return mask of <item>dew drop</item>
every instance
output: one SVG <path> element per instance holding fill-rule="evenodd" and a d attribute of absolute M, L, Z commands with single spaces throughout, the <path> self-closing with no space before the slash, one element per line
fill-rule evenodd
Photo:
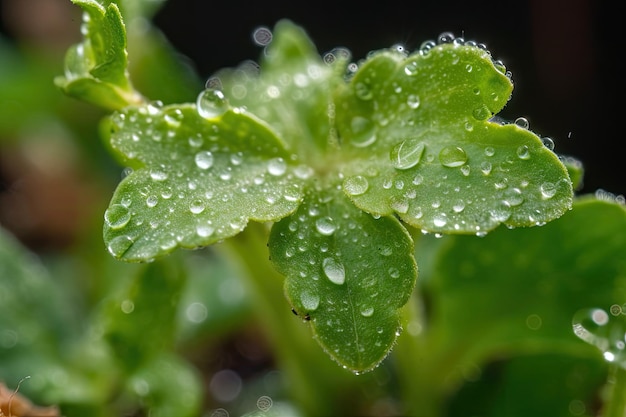
<path fill-rule="evenodd" d="M 412 109 L 416 109 L 420 106 L 421 102 L 419 95 L 411 94 L 407 97 L 407 105 Z"/>
<path fill-rule="evenodd" d="M 196 230 L 197 235 L 201 237 L 207 237 L 211 236 L 214 232 L 215 228 L 210 225 L 206 224 L 201 224 L 203 225 L 197 225 Z"/>
<path fill-rule="evenodd" d="M 524 129 L 528 129 L 529 127 L 529 123 L 527 119 L 523 117 L 519 117 L 515 120 L 514 124 L 519 127 Z"/>
<path fill-rule="evenodd" d="M 228 102 L 221 90 L 209 88 L 203 91 L 198 95 L 196 103 L 197 107 L 197 110 L 201 117 L 209 119 L 217 117 L 223 114 L 228 108 Z"/>
<path fill-rule="evenodd" d="M 265 27 L 257 27 L 253 32 L 252 37 L 255 44 L 259 46 L 265 46 L 269 44 L 272 40 L 273 36 L 271 30 Z"/>
<path fill-rule="evenodd" d="M 518 147 L 516 153 L 519 158 L 523 160 L 526 160 L 530 159 L 530 153 L 529 149 L 527 145 L 522 145 Z"/>
<path fill-rule="evenodd" d="M 345 280 L 345 269 L 343 264 L 333 258 L 325 258 L 322 265 L 324 273 L 331 282 L 335 284 L 340 285 L 344 284 Z"/>
<path fill-rule="evenodd" d="M 158 181 L 163 181 L 167 179 L 168 178 L 168 174 L 164 171 L 162 171 L 153 169 L 151 170 L 150 171 L 150 176 L 153 180 Z"/>
<path fill-rule="evenodd" d="M 544 146 L 551 151 L 554 150 L 555 145 L 553 140 L 549 137 L 542 137 L 541 139 Z"/>
<path fill-rule="evenodd" d="M 355 116 L 351 121 L 351 129 L 354 135 L 350 142 L 353 146 L 360 147 L 366 147 L 370 145 L 376 141 L 375 125 L 371 120 L 360 116 Z"/>
<path fill-rule="evenodd" d="M 158 198 L 156 196 L 152 195 L 146 198 L 146 205 L 151 208 L 156 206 L 158 202 Z"/>
<path fill-rule="evenodd" d="M 446 167 L 458 167 L 464 165 L 467 161 L 467 155 L 462 148 L 458 147 L 449 146 L 442 149 L 439 154 L 439 160 L 442 165 Z"/>
<path fill-rule="evenodd" d="M 274 176 L 282 176 L 286 171 L 287 167 L 286 163 L 284 159 L 280 157 L 277 157 L 272 159 L 268 161 L 267 169 L 269 174 L 273 175 Z"/>
<path fill-rule="evenodd" d="M 308 291 L 303 291 L 300 298 L 302 305 L 306 311 L 313 311 L 317 309 L 320 303 L 320 297 L 316 294 L 314 294 Z"/>
<path fill-rule="evenodd" d="M 447 219 L 444 214 L 442 214 L 434 217 L 433 222 L 434 226 L 438 227 L 442 227 L 446 226 L 447 222 Z"/>
<path fill-rule="evenodd" d="M 366 307 L 363 307 L 360 312 L 363 317 L 370 317 L 372 316 L 374 312 L 374 308 L 370 306 Z"/>
<path fill-rule="evenodd" d="M 492 147 L 486 147 L 484 151 L 485 155 L 490 157 L 494 155 L 495 153 L 495 149 Z"/>
<path fill-rule="evenodd" d="M 505 191 L 505 194 L 504 203 L 511 207 L 518 206 L 523 203 L 524 199 L 524 198 L 520 189 L 516 188 L 510 188 Z"/>
<path fill-rule="evenodd" d="M 118 236 L 111 240 L 107 246 L 107 248 L 110 254 L 117 258 L 121 257 L 130 247 L 133 243 L 133 240 L 129 237 L 125 235 L 121 235 L 123 236 Z"/>
<path fill-rule="evenodd" d="M 472 115 L 476 120 L 487 120 L 490 116 L 491 118 L 491 113 L 487 106 L 483 105 L 478 107 L 473 110 Z"/>
<path fill-rule="evenodd" d="M 594 346 L 603 352 L 604 359 L 609 362 L 617 362 L 621 367 L 625 366 L 626 360 L 626 346 L 624 334 L 624 320 L 622 316 L 618 317 L 611 317 L 605 310 L 598 308 L 579 310 L 572 319 L 572 323 L 574 334 L 586 342 Z"/>
<path fill-rule="evenodd" d="M 557 191 L 557 188 L 555 184 L 551 182 L 544 182 L 540 187 L 541 194 L 543 199 L 548 199 L 553 198 Z"/>
<path fill-rule="evenodd" d="M 315 224 L 317 231 L 321 234 L 325 236 L 329 236 L 333 234 L 337 227 L 334 221 L 331 217 L 325 216 L 317 219 Z"/>
<path fill-rule="evenodd" d="M 189 208 L 192 214 L 198 214 L 202 213 L 205 209 L 205 205 L 204 201 L 200 199 L 196 199 L 191 202 Z"/>
<path fill-rule="evenodd" d="M 453 33 L 451 32 L 444 32 L 438 35 L 437 42 L 438 44 L 451 43 L 454 41 L 455 37 Z"/>
<path fill-rule="evenodd" d="M 390 158 L 393 165 L 396 169 L 403 170 L 409 169 L 417 165 L 420 161 L 425 148 L 425 144 L 417 139 L 408 139 L 392 147 Z"/>
<path fill-rule="evenodd" d="M 417 63 L 414 61 L 410 61 L 412 62 L 407 63 L 404 69 L 405 74 L 409 76 L 413 76 L 417 74 L 418 70 Z"/>
<path fill-rule="evenodd" d="M 484 161 L 483 161 L 480 166 L 480 169 L 484 176 L 485 175 L 490 175 L 490 174 L 492 170 L 492 165 L 490 162 Z"/>
<path fill-rule="evenodd" d="M 369 186 L 369 182 L 365 177 L 358 175 L 359 176 L 348 177 L 344 182 L 344 188 L 347 194 L 353 196 L 362 195 L 368 190 Z"/>
<path fill-rule="evenodd" d="M 355 93 L 358 98 L 362 100 L 371 100 L 373 96 L 372 92 L 369 86 L 366 84 L 362 82 L 357 82 L 354 87 L 355 89 Z"/>
<path fill-rule="evenodd" d="M 507 221 L 511 216 L 511 207 L 505 202 L 501 201 L 495 208 L 489 211 L 489 215 L 495 222 L 501 223 Z"/>
<path fill-rule="evenodd" d="M 106 210 L 104 216 L 107 226 L 114 230 L 122 228 L 127 225 L 130 220 L 131 216 L 129 209 L 125 206 L 121 204 L 113 204 Z"/>
<path fill-rule="evenodd" d="M 188 142 L 191 147 L 195 148 L 199 148 L 203 143 L 203 138 L 199 135 L 195 136 L 191 136 L 188 138 Z"/>
<path fill-rule="evenodd" d="M 390 206 L 394 211 L 398 213 L 403 214 L 407 213 L 409 208 L 409 202 L 405 199 L 401 197 L 393 196 L 395 197 L 392 197 L 390 202 Z"/>
<path fill-rule="evenodd" d="M 195 156 L 195 162 L 197 167 L 204 170 L 211 168 L 213 164 L 214 160 L 213 154 L 209 151 L 199 151 Z"/>

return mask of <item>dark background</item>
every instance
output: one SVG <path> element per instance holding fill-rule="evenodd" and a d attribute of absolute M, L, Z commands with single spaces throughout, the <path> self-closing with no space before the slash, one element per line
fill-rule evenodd
<path fill-rule="evenodd" d="M 541 136 L 550 136 L 554 141 L 557 154 L 572 156 L 582 161 L 585 169 L 584 185 L 579 193 L 591 193 L 600 188 L 615 194 L 626 194 L 625 156 L 622 150 L 624 134 L 620 128 L 624 117 L 622 91 L 623 78 L 619 55 L 622 47 L 624 16 L 618 3 L 587 0 L 504 1 L 494 2 L 415 1 L 409 2 L 387 1 L 348 3 L 326 1 L 306 2 L 259 2 L 187 0 L 169 0 L 154 20 L 178 50 L 191 59 L 200 75 L 208 77 L 219 68 L 236 65 L 247 59 L 257 59 L 262 51 L 252 41 L 250 33 L 259 26 L 273 27 L 280 18 L 287 18 L 304 27 L 322 54 L 337 46 L 347 47 L 358 61 L 370 51 L 401 43 L 409 50 L 417 49 L 423 41 L 436 38 L 439 33 L 446 31 L 486 44 L 496 59 L 501 59 L 512 73 L 515 86 L 512 99 L 500 115 L 509 120 L 522 116 L 529 120 L 531 129 Z"/>

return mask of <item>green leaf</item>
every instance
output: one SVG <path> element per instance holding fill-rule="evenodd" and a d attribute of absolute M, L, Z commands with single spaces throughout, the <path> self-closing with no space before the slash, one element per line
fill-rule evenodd
<path fill-rule="evenodd" d="M 344 189 L 357 206 L 373 214 L 388 215 L 395 213 L 405 222 L 426 231 L 442 233 L 483 234 L 501 224 L 509 226 L 530 226 L 544 223 L 560 216 L 571 207 L 573 191 L 566 169 L 555 154 L 545 147 L 538 136 L 514 124 L 503 125 L 490 121 L 491 117 L 505 105 L 512 91 L 512 82 L 494 63 L 489 52 L 474 46 L 444 43 L 406 57 L 397 51 L 383 51 L 376 54 L 361 66 L 348 85 L 337 96 L 337 128 L 350 162 L 345 167 Z"/>
<path fill-rule="evenodd" d="M 278 271 L 286 276 L 285 291 L 295 311 L 310 324 L 316 339 L 328 354 L 340 364 L 355 372 L 367 371 L 375 367 L 387 356 L 395 341 L 400 327 L 399 309 L 406 303 L 415 284 L 417 269 L 413 256 L 413 242 L 402 225 L 393 217 L 374 218 L 353 206 L 340 191 L 309 194 L 305 203 L 292 215 L 275 224 L 272 229 L 269 242 L 271 259 Z"/>
<path fill-rule="evenodd" d="M 303 174 L 299 167 L 291 165 L 283 144 L 267 126 L 257 119 L 236 109 L 222 108 L 223 114 L 212 113 L 213 118 L 204 119 L 193 105 L 167 106 L 148 105 L 143 107 L 128 109 L 113 116 L 111 143 L 136 169 L 120 183 L 105 214 L 104 236 L 108 249 L 115 257 L 129 261 L 147 260 L 173 251 L 176 247 L 193 248 L 209 245 L 235 235 L 244 229 L 249 220 L 262 221 L 277 220 L 294 211 L 301 201 Z"/>
<path fill-rule="evenodd" d="M 570 417 L 574 415 L 585 417 L 597 416 L 597 397 L 599 388 L 606 383 L 607 366 L 596 360 L 554 354 L 519 356 L 507 362 L 497 362 L 482 372 L 482 378 L 466 384 L 448 403 L 448 415 L 452 416 L 523 417 L 529 416 L 542 417 Z"/>
<path fill-rule="evenodd" d="M 127 66 L 126 36 L 125 27 L 119 10 L 116 4 L 112 3 L 105 6 L 94 0 L 71 0 L 85 11 L 84 26 L 86 32 L 85 39 L 82 43 L 75 45 L 68 50 L 65 61 L 65 75 L 56 78 L 55 82 L 66 94 L 105 108 L 112 110 L 121 108 L 127 105 L 141 103 L 142 99 L 141 95 L 134 90 L 128 77 Z"/>
<path fill-rule="evenodd" d="M 332 92 L 334 87 L 344 81 L 333 68 L 325 64 L 304 31 L 288 20 L 282 20 L 276 25 L 271 43 L 268 47 L 259 66 L 249 61 L 243 63 L 239 68 L 220 70 L 208 82 L 218 85 L 236 106 L 244 106 L 250 112 L 265 120 L 289 146 L 310 166 L 319 166 L 322 170 L 332 167 L 328 162 L 324 151 L 337 141 L 336 132 L 332 125 Z"/>
<path fill-rule="evenodd" d="M 577 338 L 572 327 L 573 318 L 580 309 L 600 308 L 608 311 L 613 304 L 621 306 L 626 298 L 624 280 L 626 273 L 626 209 L 622 204 L 585 198 L 575 202 L 572 210 L 553 222 L 537 228 L 496 231 L 481 239 L 462 236 L 448 237 L 432 270 L 434 274 L 426 282 L 426 289 L 431 301 L 430 341 L 432 350 L 443 359 L 453 351 L 457 358 L 480 363 L 491 356 L 516 355 L 540 351 L 569 352 L 574 354 L 601 357 L 600 353 Z"/>
<path fill-rule="evenodd" d="M 102 317 L 105 338 L 112 347 L 116 357 L 125 369 L 133 371 L 142 366 L 163 352 L 172 347 L 175 332 L 176 314 L 181 293 L 186 277 L 183 270 L 174 258 L 167 258 L 147 265 L 129 286 L 125 290 L 109 299 L 105 304 Z"/>
<path fill-rule="evenodd" d="M 145 407 L 146 415 L 157 416 L 197 417 L 201 411 L 203 394 L 201 377 L 194 367 L 177 356 L 164 353 L 146 364 L 130 377 L 128 383 L 130 390 L 141 399 Z"/>

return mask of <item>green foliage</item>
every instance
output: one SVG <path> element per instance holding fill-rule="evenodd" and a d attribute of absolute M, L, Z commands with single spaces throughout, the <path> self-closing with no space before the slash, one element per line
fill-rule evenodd
<path fill-rule="evenodd" d="M 285 20 L 278 25 L 258 75 L 241 70 L 221 72 L 213 81 L 222 87 L 201 92 L 195 105 L 167 105 L 152 103 L 129 107 L 112 115 L 111 144 L 120 153 L 123 161 L 135 169 L 119 186 L 105 215 L 104 237 L 109 251 L 119 259 L 145 262 L 179 247 L 192 248 L 209 245 L 240 233 L 250 221 L 276 221 L 286 217 L 300 220 L 298 233 L 281 232 L 269 242 L 279 269 L 287 275 L 287 293 L 297 308 L 316 311 L 312 326 L 321 345 L 341 364 L 357 372 L 375 368 L 393 345 L 399 323 L 397 310 L 408 300 L 416 277 L 416 267 L 399 269 L 402 284 L 393 293 L 375 284 L 364 295 L 355 289 L 364 286 L 367 250 L 353 254 L 356 240 L 403 240 L 402 226 L 388 239 L 374 217 L 384 216 L 388 222 L 397 214 L 404 223 L 432 232 L 483 234 L 503 223 L 509 226 L 531 226 L 555 219 L 571 206 L 572 189 L 566 168 L 535 134 L 514 125 L 502 126 L 487 120 L 505 105 L 513 85 L 495 64 L 488 52 L 474 46 L 445 43 L 409 56 L 397 50 L 379 51 L 346 76 L 348 61 L 341 57 L 327 66 L 300 29 Z M 288 262 L 273 248 L 288 240 L 288 251 L 308 252 L 298 240 L 315 241 L 317 235 L 321 242 L 311 248 L 322 256 L 306 254 Z M 359 222 L 363 237 L 346 221 L 356 215 L 336 190 L 338 186 L 367 215 Z M 372 309 L 381 320 L 363 320 L 361 312 Z M 375 336 L 375 343 L 363 343 L 364 334 Z M 405 239 L 401 252 L 410 252 L 411 242 Z M 392 258 L 380 264 L 386 272 L 393 262 Z M 340 299 L 349 304 L 349 308 L 334 306 Z M 314 281 L 325 279 L 326 291 Z M 294 214 L 303 199 L 307 202 Z M 441 195 L 453 196 L 442 201 Z"/>
<path fill-rule="evenodd" d="M 115 3 L 105 6 L 94 0 L 77 0 L 73 2 L 79 6 L 86 12 L 84 25 L 86 33 L 85 41 L 72 47 L 67 53 L 65 64 L 65 77 L 58 77 L 55 81 L 67 94 L 98 105 L 108 109 L 116 109 L 139 101 L 128 77 L 127 66 L 126 33 L 119 9 Z"/>
<path fill-rule="evenodd" d="M 162 3 L 71 0 L 84 11 L 83 41 L 67 51 L 64 74 L 53 81 L 65 94 L 103 108 L 107 113 L 100 126 L 109 152 L 126 171 L 89 235 L 104 233 L 104 248 L 87 239 L 64 260 L 39 259 L 0 229 L 0 378 L 13 381 L 33 375 L 21 390 L 39 403 L 59 404 L 67 417 L 143 414 L 196 417 L 224 405 L 240 415 L 376 415 L 386 403 L 390 414 L 442 416 L 470 415 L 597 415 L 600 391 L 612 388 L 614 394 L 602 397 L 606 417 L 620 416 L 626 369 L 624 286 L 626 275 L 626 213 L 622 197 L 599 191 L 595 196 L 573 196 L 584 175 L 580 161 L 558 155 L 523 123 L 496 119 L 514 91 L 510 72 L 485 49 L 447 34 L 411 53 L 395 47 L 373 52 L 358 62 L 342 47 L 321 56 L 302 28 L 287 20 L 279 21 L 260 60 L 216 72 L 202 92 L 198 78 L 175 61 L 173 50 L 146 21 Z M 203 404 L 204 367 L 228 339 L 251 328 L 263 334 L 282 379 L 270 386 L 267 375 L 247 378 L 237 405 L 216 399 Z M 17 131 L 28 119 L 2 119 L 1 131 Z M 3 86 L 20 71 L 10 68 L 0 74 Z M 153 71 L 147 66 L 157 60 L 166 71 Z M 130 30 L 140 20 L 144 30 Z"/>

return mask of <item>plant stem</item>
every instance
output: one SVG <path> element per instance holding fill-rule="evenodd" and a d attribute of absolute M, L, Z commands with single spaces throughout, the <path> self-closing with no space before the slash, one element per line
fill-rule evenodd
<path fill-rule="evenodd" d="M 414 417 L 436 417 L 442 415 L 445 395 L 442 389 L 444 385 L 441 377 L 445 372 L 432 363 L 433 356 L 429 353 L 427 340 L 424 336 L 425 328 L 420 305 L 421 301 L 415 292 L 404 309 L 404 320 L 408 328 L 401 334 L 394 352 L 400 385 L 403 389 L 402 396 L 406 408 L 405 412 Z"/>
<path fill-rule="evenodd" d="M 609 383 L 608 385 L 610 389 L 608 401 L 606 401 L 604 410 L 601 417 L 626 417 L 626 370 L 618 365 L 614 365 L 611 369 L 611 374 L 609 378 Z"/>
<path fill-rule="evenodd" d="M 224 251 L 240 269 L 251 290 L 255 311 L 275 354 L 280 368 L 286 376 L 286 383 L 303 414 L 309 416 L 319 416 L 332 415 L 337 406 L 337 397 L 341 390 L 342 383 L 347 384 L 348 375 L 326 356 L 313 339 L 307 325 L 292 314 L 291 308 L 284 295 L 283 285 L 284 277 L 277 273 L 270 262 L 267 248 L 268 230 L 266 226 L 258 223 L 250 223 L 244 232 L 217 245 L 216 249 Z"/>

